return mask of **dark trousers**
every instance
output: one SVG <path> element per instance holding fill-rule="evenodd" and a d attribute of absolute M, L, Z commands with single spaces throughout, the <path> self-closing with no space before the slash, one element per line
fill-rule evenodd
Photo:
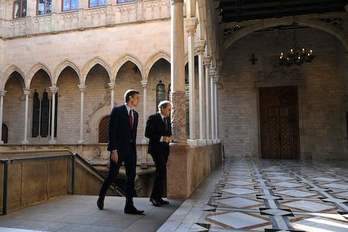
<path fill-rule="evenodd" d="M 108 175 L 106 179 L 105 179 L 100 191 L 99 197 L 103 199 L 104 199 L 107 191 L 110 186 L 114 181 L 119 173 L 119 169 L 122 164 L 122 162 L 124 162 L 126 171 L 126 186 L 125 191 L 127 202 L 127 204 L 133 204 L 133 197 L 136 195 L 135 190 L 136 165 L 137 159 L 136 155 L 135 146 L 134 145 L 134 149 L 132 145 L 132 149 L 133 151 L 129 154 L 123 155 L 123 156 L 119 154 L 118 157 L 118 161 L 117 163 L 113 162 L 110 158 L 110 167 Z"/>
<path fill-rule="evenodd" d="M 151 154 L 152 157 L 155 164 L 156 170 L 155 175 L 155 179 L 152 191 L 151 198 L 152 199 L 158 200 L 160 199 L 165 195 L 167 171 L 167 167 L 166 167 L 168 159 L 168 154 Z"/>

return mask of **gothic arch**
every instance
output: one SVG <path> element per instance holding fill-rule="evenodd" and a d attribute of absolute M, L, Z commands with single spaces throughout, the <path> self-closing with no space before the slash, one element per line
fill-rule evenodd
<path fill-rule="evenodd" d="M 52 85 L 54 83 L 52 77 L 51 73 L 47 67 L 47 66 L 41 63 L 38 63 L 33 66 L 28 73 L 27 78 L 28 76 L 27 82 L 27 86 L 30 87 L 32 81 L 35 74 L 40 70 L 44 70 L 42 71 L 46 72 L 49 77 L 50 83 Z"/>
<path fill-rule="evenodd" d="M 80 84 L 82 81 L 80 70 L 77 65 L 76 65 L 72 62 L 67 59 L 64 60 L 64 61 L 59 64 L 56 68 L 54 72 L 54 84 L 56 85 L 58 82 L 59 77 L 61 73 L 65 68 L 69 67 L 73 69 L 76 73 L 79 79 Z"/>
<path fill-rule="evenodd" d="M 5 87 L 7 82 L 9 79 L 12 73 L 17 72 L 21 75 L 23 83 L 25 86 L 23 87 L 27 87 L 26 84 L 25 79 L 25 75 L 23 71 L 15 65 L 9 65 L 5 70 L 3 73 L 3 79 L 1 80 L 0 87 L 1 90 L 4 90 Z"/>
<path fill-rule="evenodd" d="M 348 51 L 348 41 L 345 37 L 344 33 L 338 29 L 324 22 L 320 22 L 319 20 L 311 19 L 303 19 L 296 17 L 289 17 L 282 20 L 266 19 L 247 27 L 241 29 L 237 31 L 231 36 L 225 40 L 224 44 L 224 48 L 227 49 L 233 44 L 240 39 L 250 34 L 259 30 L 280 26 L 285 26 L 293 24 L 297 24 L 303 26 L 305 26 L 323 31 L 328 33 L 332 35 L 340 41 L 345 49 Z"/>
<path fill-rule="evenodd" d="M 130 62 L 134 63 L 137 67 L 139 69 L 142 79 L 144 78 L 143 67 L 142 63 L 135 57 L 131 55 L 124 55 L 124 56 L 117 60 L 113 66 L 113 82 L 115 81 L 118 73 L 121 68 L 125 63 Z"/>
<path fill-rule="evenodd" d="M 161 51 L 160 51 L 149 58 L 146 63 L 145 68 L 145 76 L 143 77 L 146 81 L 148 78 L 148 76 L 151 70 L 151 69 L 155 63 L 161 59 L 167 60 L 169 64 L 171 63 L 170 56 L 170 55 L 165 52 Z"/>
<path fill-rule="evenodd" d="M 85 83 L 87 76 L 89 72 L 94 66 L 98 64 L 102 66 L 106 71 L 108 74 L 110 80 L 112 77 L 112 72 L 110 67 L 103 59 L 99 57 L 96 57 L 92 59 L 85 64 L 82 70 L 82 79 L 81 83 Z"/>

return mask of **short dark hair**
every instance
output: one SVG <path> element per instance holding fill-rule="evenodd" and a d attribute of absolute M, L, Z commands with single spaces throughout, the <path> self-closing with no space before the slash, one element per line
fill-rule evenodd
<path fill-rule="evenodd" d="M 126 91 L 124 96 L 125 100 L 126 103 L 131 99 L 129 98 L 139 94 L 139 91 L 132 89 Z"/>

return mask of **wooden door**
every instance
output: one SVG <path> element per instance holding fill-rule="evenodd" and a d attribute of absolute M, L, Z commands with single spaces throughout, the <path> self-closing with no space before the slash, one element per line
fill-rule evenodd
<path fill-rule="evenodd" d="M 7 125 L 3 123 L 2 126 L 2 140 L 4 143 L 5 144 L 9 143 L 8 142 L 8 129 Z"/>
<path fill-rule="evenodd" d="M 99 124 L 98 138 L 98 142 L 101 143 L 108 143 L 108 136 L 109 124 L 110 116 L 106 116 L 102 118 Z"/>
<path fill-rule="evenodd" d="M 260 115 L 261 137 L 261 148 L 262 158 L 277 159 L 297 159 L 299 156 L 299 150 L 300 146 L 299 141 L 299 130 L 298 107 L 298 94 L 297 87 L 293 86 L 287 87 L 272 87 L 260 88 Z"/>

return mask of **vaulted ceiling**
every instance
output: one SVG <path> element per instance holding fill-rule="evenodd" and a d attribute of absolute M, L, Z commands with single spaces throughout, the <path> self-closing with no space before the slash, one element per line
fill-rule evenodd
<path fill-rule="evenodd" d="M 238 22 L 248 20 L 258 19 L 273 18 L 287 16 L 292 16 L 297 15 L 314 13 L 337 12 L 345 12 L 344 6 L 348 4 L 348 0 L 218 0 L 218 10 L 222 17 L 222 22 Z"/>

